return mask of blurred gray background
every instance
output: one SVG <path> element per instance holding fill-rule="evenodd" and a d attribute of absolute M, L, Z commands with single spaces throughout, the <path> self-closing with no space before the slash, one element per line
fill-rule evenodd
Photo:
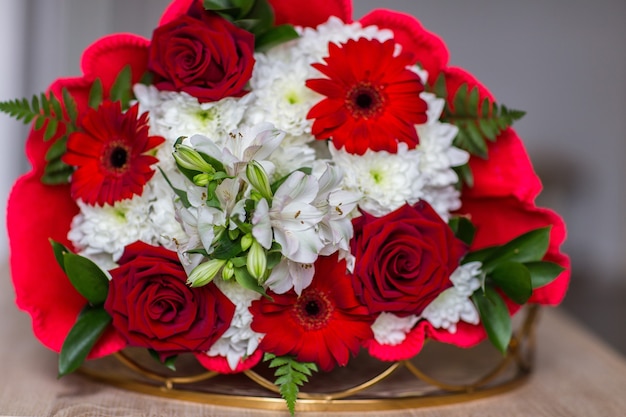
<path fill-rule="evenodd" d="M 514 126 L 524 141 L 545 188 L 538 204 L 557 210 L 568 222 L 569 236 L 564 248 L 572 257 L 573 269 L 572 286 L 564 306 L 596 332 L 626 354 L 626 249 L 626 195 L 624 184 L 626 171 L 626 0 L 529 0 L 523 1 L 501 0 L 355 0 L 354 17 L 358 18 L 377 6 L 410 13 L 422 21 L 425 27 L 441 36 L 450 49 L 450 64 L 466 68 L 490 89 L 500 103 L 527 111 L 527 116 Z M 0 100 L 31 95 L 42 91 L 58 76 L 79 75 L 79 61 L 82 50 L 100 36 L 114 32 L 133 32 L 149 37 L 168 0 L 0 0 Z M 4 213 L 7 194 L 15 178 L 28 169 L 23 154 L 25 127 L 0 114 L 0 208 Z M 5 231 L 0 236 L 0 260 L 8 256 Z"/>

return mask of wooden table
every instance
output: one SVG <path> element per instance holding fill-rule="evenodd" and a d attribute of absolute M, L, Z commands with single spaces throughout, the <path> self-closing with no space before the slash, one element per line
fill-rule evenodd
<path fill-rule="evenodd" d="M 336 413 L 340 417 L 365 416 L 465 417 L 568 416 L 603 416 L 626 416 L 626 360 L 579 325 L 558 309 L 544 309 L 538 331 L 538 351 L 536 369 L 528 382 L 518 389 L 502 395 L 460 404 L 410 410 L 380 412 Z M 0 415 L 25 416 L 267 416 L 277 416 L 275 412 L 213 406 L 159 398 L 125 391 L 95 382 L 78 375 L 71 375 L 60 380 L 55 379 L 57 355 L 41 346 L 33 337 L 30 328 L 30 318 L 17 310 L 13 303 L 13 294 L 8 269 L 5 264 L 0 270 L 0 357 L 2 370 L 0 378 Z M 333 413 L 301 413 L 307 417 L 326 416 Z M 624 331 L 623 326 L 616 326 L 615 331 Z"/>

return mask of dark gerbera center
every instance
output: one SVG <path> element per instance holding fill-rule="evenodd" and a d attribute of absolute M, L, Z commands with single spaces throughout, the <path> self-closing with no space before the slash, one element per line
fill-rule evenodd
<path fill-rule="evenodd" d="M 102 154 L 101 163 L 102 167 L 107 173 L 114 174 L 120 174 L 126 172 L 129 166 L 129 161 L 130 149 L 124 142 L 112 141 L 106 148 Z"/>
<path fill-rule="evenodd" d="M 127 162 L 127 151 L 123 148 L 119 147 L 114 149 L 111 153 L 110 160 L 111 165 L 116 168 L 122 168 Z"/>
<path fill-rule="evenodd" d="M 364 82 L 355 86 L 349 90 L 346 96 L 346 105 L 353 117 L 362 118 L 370 118 L 377 117 L 383 110 L 385 100 L 384 95 L 380 86 L 375 86 L 368 82 Z"/>
<path fill-rule="evenodd" d="M 333 305 L 326 294 L 317 290 L 305 290 L 302 295 L 298 298 L 293 310 L 297 321 L 306 331 L 317 330 L 324 328 L 328 325 L 331 316 L 334 309 Z"/>

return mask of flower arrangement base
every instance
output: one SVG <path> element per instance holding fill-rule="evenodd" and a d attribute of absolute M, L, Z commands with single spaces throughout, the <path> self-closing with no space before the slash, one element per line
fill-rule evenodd
<path fill-rule="evenodd" d="M 518 314 L 514 321 L 516 329 L 504 356 L 487 341 L 467 350 L 431 341 L 427 342 L 420 354 L 410 360 L 394 362 L 382 362 L 372 358 L 364 352 L 346 366 L 318 376 L 305 385 L 299 395 L 296 408 L 298 412 L 313 411 L 357 411 L 414 408 L 463 402 L 498 394 L 514 389 L 526 381 L 531 372 L 534 356 L 534 331 L 539 310 L 537 306 L 529 306 L 523 314 Z M 272 410 L 285 410 L 285 404 L 274 384 L 272 371 L 262 363 L 253 369 L 239 374 L 224 374 L 208 371 L 198 372 L 199 366 L 192 356 L 178 358 L 176 372 L 164 368 L 142 350 L 128 349 L 113 356 L 88 362 L 81 369 L 82 373 L 97 380 L 128 390 L 170 398 L 217 405 Z"/>

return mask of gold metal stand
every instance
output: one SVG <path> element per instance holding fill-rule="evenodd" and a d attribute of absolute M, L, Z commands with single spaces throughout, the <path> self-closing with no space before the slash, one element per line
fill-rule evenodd
<path fill-rule="evenodd" d="M 364 353 L 353 359 L 349 365 L 326 374 L 314 374 L 310 382 L 301 389 L 296 411 L 358 411 L 414 408 L 462 402 L 506 392 L 522 384 L 529 377 L 534 357 L 534 329 L 538 314 L 538 306 L 528 306 L 504 356 L 486 342 L 472 349 L 463 349 L 430 341 L 416 357 L 410 360 L 391 363 L 377 361 Z M 96 379 L 124 389 L 171 398 L 218 405 L 271 410 L 285 410 L 285 404 L 272 380 L 272 372 L 263 364 L 237 375 L 225 375 L 215 372 L 196 372 L 200 367 L 193 358 L 179 358 L 176 373 L 161 369 L 155 370 L 159 365 L 142 351 L 128 350 L 112 357 L 91 361 L 81 368 L 81 372 Z"/>

